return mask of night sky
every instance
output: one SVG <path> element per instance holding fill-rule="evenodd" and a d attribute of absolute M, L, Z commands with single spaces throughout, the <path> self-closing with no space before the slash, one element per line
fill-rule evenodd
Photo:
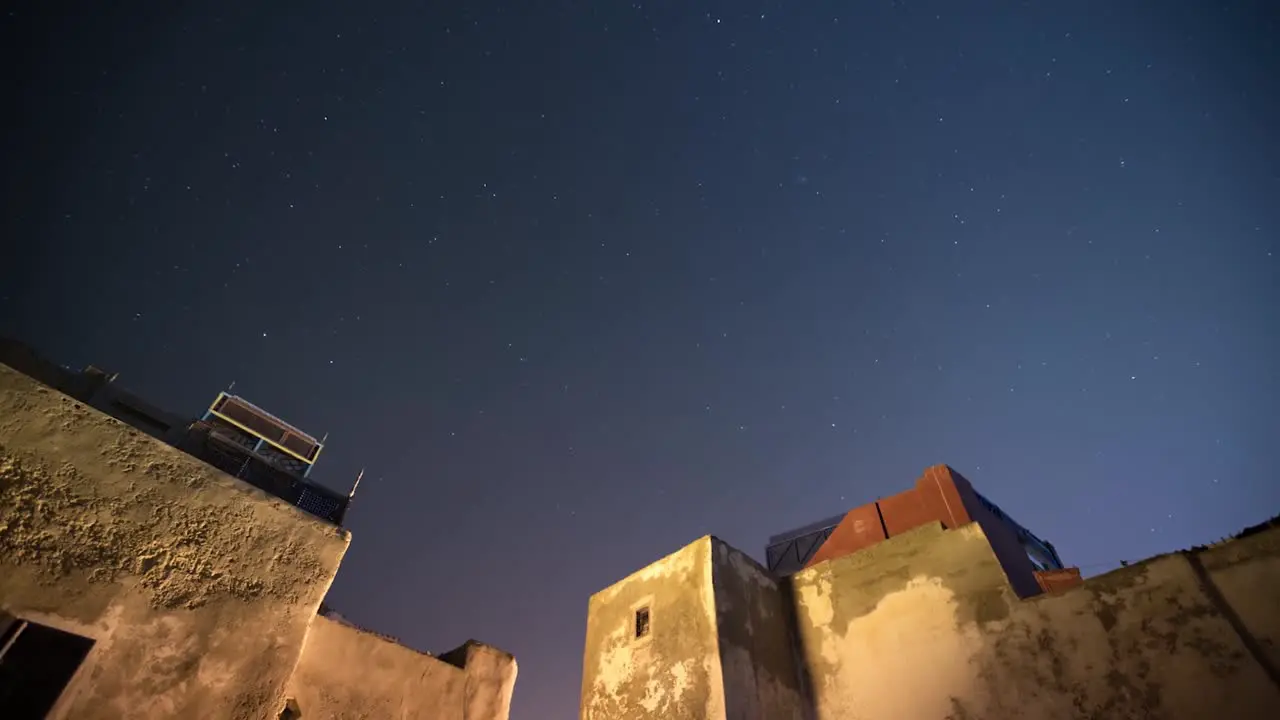
<path fill-rule="evenodd" d="M 762 559 L 766 537 L 910 487 L 923 468 L 944 461 L 1090 575 L 1131 560 L 1224 536 L 1280 511 L 1276 445 L 1280 435 L 1280 54 L 1274 2 L 612 2 L 233 2 L 120 8 L 115 4 L 22 3 L 4 16 L 4 259 L 0 264 L 0 330 L 73 367 L 96 363 L 160 406 L 196 416 L 226 387 L 330 442 L 312 477 L 343 491 L 368 468 L 347 522 L 354 540 L 328 601 L 351 620 L 438 652 L 475 636 L 519 657 L 515 720 L 576 718 L 588 595 L 709 532 Z"/>

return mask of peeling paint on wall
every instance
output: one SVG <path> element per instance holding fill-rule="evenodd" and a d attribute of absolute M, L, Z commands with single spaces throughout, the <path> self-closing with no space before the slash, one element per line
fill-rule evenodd
<path fill-rule="evenodd" d="M 917 576 L 908 581 L 903 589 L 884 595 L 871 613 L 838 622 L 826 601 L 821 612 L 807 614 L 811 622 L 817 616 L 829 618 L 825 624 L 810 624 L 810 636 L 818 640 L 822 664 L 816 671 L 815 699 L 823 710 L 822 717 L 915 718 L 945 718 L 951 711 L 950 697 L 964 697 L 972 694 L 972 663 L 983 647 L 983 635 L 975 625 L 962 626 L 958 620 L 956 595 L 936 578 Z M 917 687 L 926 682 L 930 691 L 921 693 Z"/>
<path fill-rule="evenodd" d="M 660 654 L 641 655 L 642 649 L 622 650 L 613 672 L 648 677 L 642 702 L 629 704 L 584 687 L 584 720 L 633 720 L 677 717 L 665 702 L 679 673 L 682 693 L 721 693 L 723 714 L 697 717 L 761 720 L 812 718 L 819 720 L 896 720 L 903 717 L 960 720 L 1034 717 L 1040 720 L 1099 720 L 1119 717 L 1152 720 L 1271 720 L 1280 704 L 1280 687 L 1269 664 L 1280 646 L 1280 526 L 1196 553 L 1161 556 L 1097 577 L 1058 593 L 1021 599 L 979 523 L 946 530 L 935 522 L 800 571 L 780 590 L 753 560 L 710 538 L 712 582 L 690 589 L 687 577 L 648 569 L 643 587 L 630 586 L 630 579 L 592 601 L 586 655 L 601 634 L 590 629 L 601 622 L 621 635 L 620 618 L 635 597 L 654 597 L 714 615 L 710 631 L 719 651 L 708 651 L 706 626 L 681 640 L 657 633 L 669 643 Z M 691 648 L 716 671 L 682 674 L 699 661 L 687 652 Z M 799 657 L 793 672 L 782 661 L 794 641 Z M 685 563 L 706 544 L 706 538 L 678 553 Z M 630 691 L 623 682 L 615 687 L 621 697 Z"/>
<path fill-rule="evenodd" d="M 976 523 L 951 531 L 923 528 L 876 545 L 878 555 L 849 555 L 816 566 L 793 577 L 802 643 L 813 680 L 816 717 L 825 720 L 876 720 L 906 717 L 969 718 L 1037 717 L 1046 720 L 1125 717 L 1160 719 L 1269 718 L 1280 703 L 1280 693 L 1246 652 L 1240 639 L 1202 591 L 1183 556 L 1164 556 L 1102 576 L 1061 594 L 1019 601 Z"/>
<path fill-rule="evenodd" d="M 584 720 L 668 718 L 788 720 L 802 718 L 802 698 L 786 616 L 786 598 L 766 572 L 751 559 L 714 538 L 706 537 L 591 598 L 584 672 L 582 716 Z M 645 638 L 633 637 L 631 619 L 638 606 L 652 610 L 652 632 Z"/>
<path fill-rule="evenodd" d="M 715 612 L 711 573 L 711 538 L 704 538 L 594 595 L 589 603 L 581 714 L 583 720 L 621 720 L 642 717 L 656 717 L 694 720 L 724 718 L 722 691 L 716 689 L 720 682 L 719 652 L 715 639 Z M 650 610 L 650 632 L 643 638 L 635 637 L 635 611 L 642 606 Z"/>

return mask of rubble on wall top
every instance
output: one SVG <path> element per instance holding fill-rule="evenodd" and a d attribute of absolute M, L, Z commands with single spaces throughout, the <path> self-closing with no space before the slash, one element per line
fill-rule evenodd
<path fill-rule="evenodd" d="M 1228 537 L 1206 544 L 1198 544 L 1182 552 L 1197 553 L 1201 551 L 1222 546 L 1236 540 L 1243 539 L 1263 532 L 1270 529 L 1280 527 L 1280 514 L 1254 525 L 1249 526 Z"/>
<path fill-rule="evenodd" d="M 1280 515 L 1276 515 L 1269 519 L 1255 525 L 1247 527 L 1237 533 L 1232 539 L 1239 539 L 1253 535 L 1274 527 L 1280 527 Z"/>

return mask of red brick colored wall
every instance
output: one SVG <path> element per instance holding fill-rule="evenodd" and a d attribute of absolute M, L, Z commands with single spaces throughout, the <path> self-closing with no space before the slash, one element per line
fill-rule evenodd
<path fill-rule="evenodd" d="M 953 529 L 969 522 L 971 518 L 962 499 L 960 491 L 952 481 L 946 465 L 939 465 L 927 469 L 917 481 L 914 488 L 880 500 L 879 505 L 890 537 L 894 536 L 932 522 L 941 522 L 945 529 Z"/>
<path fill-rule="evenodd" d="M 917 489 L 922 492 L 933 511 L 935 517 L 943 522 L 944 528 L 954 529 L 974 520 L 964 501 L 961 489 L 954 480 L 951 469 L 945 465 L 936 465 L 926 469 L 916 483 Z"/>
<path fill-rule="evenodd" d="M 914 488 L 897 494 L 882 498 L 878 502 L 879 509 L 884 521 L 888 537 L 893 537 L 940 518 L 934 517 L 929 506 L 925 503 L 921 492 Z"/>
<path fill-rule="evenodd" d="M 850 510 L 828 538 L 805 566 L 811 566 L 817 563 L 856 552 L 887 538 L 875 502 Z"/>
<path fill-rule="evenodd" d="M 1061 592 L 1084 583 L 1079 568 L 1071 567 L 1058 570 L 1038 571 L 1034 573 L 1036 580 L 1042 590 L 1047 593 Z"/>
<path fill-rule="evenodd" d="M 953 529 L 971 521 L 965 504 L 945 465 L 928 468 L 917 481 L 914 488 L 851 510 L 809 561 L 805 567 L 858 551 L 885 539 L 933 522 L 941 522 L 946 529 Z"/>

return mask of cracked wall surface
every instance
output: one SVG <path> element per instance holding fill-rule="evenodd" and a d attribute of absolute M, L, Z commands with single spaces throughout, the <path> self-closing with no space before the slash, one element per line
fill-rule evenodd
<path fill-rule="evenodd" d="M 80 718 L 275 718 L 309 624 L 333 579 L 350 538 L 346 533 L 0 364 L 0 605 L 8 612 L 93 637 L 97 643 L 55 710 L 56 716 Z"/>
<path fill-rule="evenodd" d="M 1206 719 L 1211 718 L 1268 719 L 1280 705 L 1280 692 L 1230 621 L 1231 607 L 1216 604 L 1186 554 L 1166 555 L 1092 579 L 1060 594 L 1018 600 L 977 523 L 946 531 L 934 523 L 865 550 L 815 566 L 792 577 L 801 645 L 812 681 L 814 710 L 820 720 L 876 720 L 902 717 L 951 719 L 1036 717 L 1047 720 L 1095 718 Z M 1228 545 L 1199 554 L 1210 578 L 1217 575 L 1243 604 L 1248 636 L 1276 637 L 1275 607 L 1280 607 L 1280 586 L 1275 581 L 1275 537 L 1253 541 L 1264 549 Z"/>

